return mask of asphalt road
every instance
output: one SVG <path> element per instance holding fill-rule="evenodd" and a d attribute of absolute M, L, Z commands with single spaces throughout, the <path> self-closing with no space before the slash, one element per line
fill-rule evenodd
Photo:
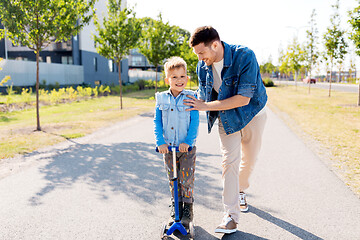
<path fill-rule="evenodd" d="M 346 84 L 332 83 L 331 85 L 331 89 L 336 91 L 349 92 L 355 93 L 359 93 L 359 85 L 351 84 Z M 318 88 L 325 89 L 329 89 L 329 83 L 322 82 L 318 82 L 315 84 L 311 84 L 311 88 Z M 276 84 L 280 84 L 295 85 L 295 82 L 293 81 L 282 81 L 275 80 Z M 297 83 L 298 86 L 307 86 L 308 88 L 308 84 L 303 83 L 301 80 L 298 80 Z"/>
<path fill-rule="evenodd" d="M 152 114 L 145 114 L 119 123 L 88 136 L 63 143 L 19 158 L 3 160 L 0 164 L 0 239 L 67 239 L 159 239 L 161 224 L 168 219 L 169 190 L 166 175 L 161 156 L 154 151 L 154 140 L 152 132 Z M 252 180 L 252 185 L 248 190 L 249 212 L 241 215 L 237 233 L 229 235 L 215 234 L 214 229 L 220 222 L 222 214 L 221 194 L 222 190 L 221 175 L 221 163 L 217 130 L 208 136 L 203 114 L 201 120 L 196 169 L 195 208 L 196 239 L 360 239 L 360 200 L 275 114 L 268 109 L 268 120 L 265 130 L 262 150 Z M 175 236 L 168 239 L 179 239 Z"/>

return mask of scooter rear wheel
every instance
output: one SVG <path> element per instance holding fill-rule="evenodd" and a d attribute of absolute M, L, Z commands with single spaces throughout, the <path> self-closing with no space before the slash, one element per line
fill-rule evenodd
<path fill-rule="evenodd" d="M 195 230 L 193 222 L 190 222 L 189 225 L 189 234 L 191 239 L 194 239 L 195 235 Z"/>

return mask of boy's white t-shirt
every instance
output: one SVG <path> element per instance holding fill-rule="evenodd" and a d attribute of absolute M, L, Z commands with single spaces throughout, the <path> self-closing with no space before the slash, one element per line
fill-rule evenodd
<path fill-rule="evenodd" d="M 219 89 L 222 83 L 221 74 L 223 67 L 223 58 L 222 60 L 218 62 L 214 62 L 213 65 L 213 74 L 214 82 L 213 87 L 216 92 L 219 92 Z"/>

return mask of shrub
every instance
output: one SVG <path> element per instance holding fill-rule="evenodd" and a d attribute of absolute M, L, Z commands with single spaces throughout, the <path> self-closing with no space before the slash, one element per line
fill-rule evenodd
<path fill-rule="evenodd" d="M 273 87 L 274 86 L 274 82 L 269 78 L 265 78 L 264 77 L 263 82 L 266 88 L 267 87 Z"/>

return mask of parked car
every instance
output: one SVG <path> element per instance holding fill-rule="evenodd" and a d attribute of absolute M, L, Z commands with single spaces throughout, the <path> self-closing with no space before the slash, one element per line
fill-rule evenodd
<path fill-rule="evenodd" d="M 316 78 L 311 78 L 311 80 L 307 77 L 301 80 L 303 81 L 303 82 L 307 84 L 308 82 L 309 84 L 309 80 L 311 85 L 312 83 L 315 84 L 317 80 Z"/>

